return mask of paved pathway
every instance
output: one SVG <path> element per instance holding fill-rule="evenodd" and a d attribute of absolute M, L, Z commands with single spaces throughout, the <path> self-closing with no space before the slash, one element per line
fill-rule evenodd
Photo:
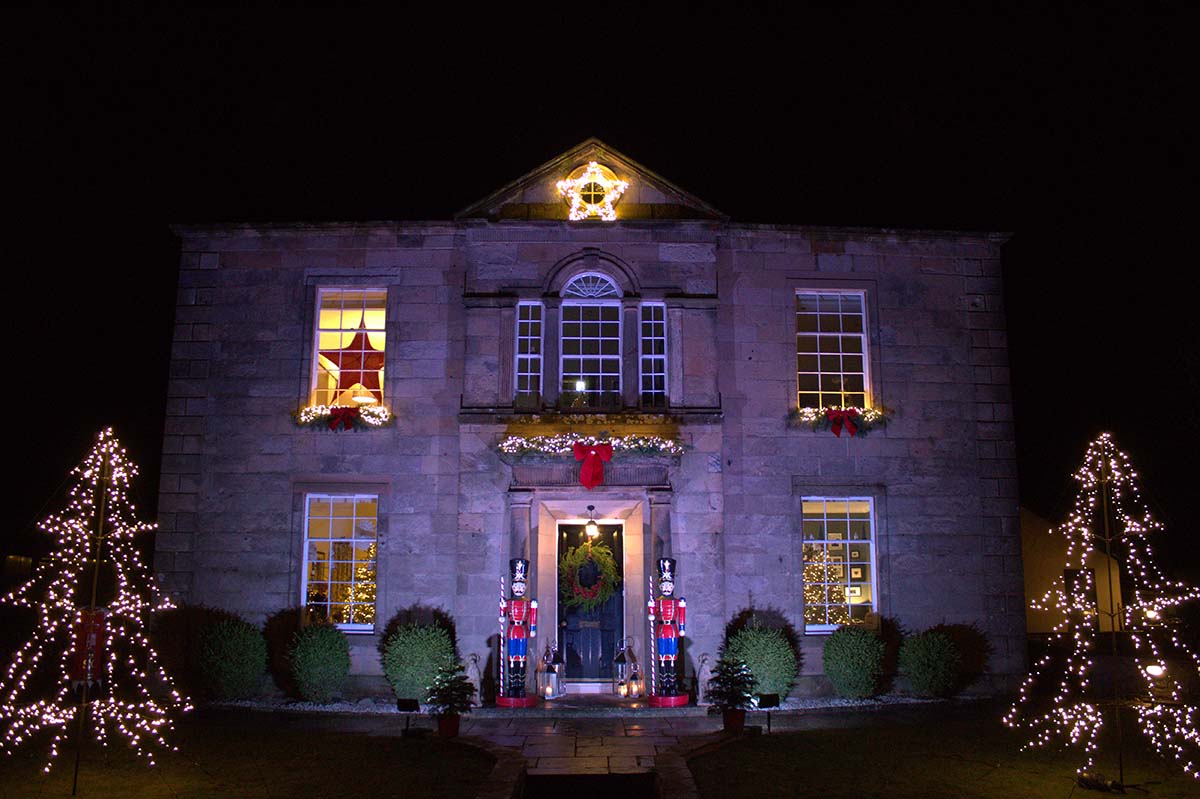
<path fill-rule="evenodd" d="M 713 733 L 721 728 L 720 717 L 656 717 L 640 718 L 634 714 L 622 717 L 502 718 L 463 719 L 461 734 L 484 739 L 496 744 L 519 749 L 525 758 L 529 775 L 574 774 L 623 774 L 648 772 L 653 768 L 656 755 L 678 744 L 681 739 Z"/>

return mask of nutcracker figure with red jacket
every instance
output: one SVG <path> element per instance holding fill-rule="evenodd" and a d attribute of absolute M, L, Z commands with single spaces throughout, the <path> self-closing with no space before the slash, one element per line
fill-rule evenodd
<path fill-rule="evenodd" d="M 538 601 L 526 599 L 529 561 L 525 559 L 515 558 L 510 560 L 510 597 L 503 599 L 500 604 L 500 621 L 502 625 L 507 621 L 507 629 L 504 635 L 506 646 L 507 684 L 504 695 L 511 698 L 524 698 L 526 694 L 526 667 L 529 644 L 528 639 L 536 637 Z"/>
<path fill-rule="evenodd" d="M 682 598 L 674 599 L 676 567 L 676 560 L 669 558 L 657 559 L 660 597 L 648 601 L 648 616 L 656 639 L 657 681 L 654 692 L 657 696 L 676 696 L 680 694 L 677 673 L 677 663 L 679 651 L 679 638 L 686 633 L 686 600 Z"/>

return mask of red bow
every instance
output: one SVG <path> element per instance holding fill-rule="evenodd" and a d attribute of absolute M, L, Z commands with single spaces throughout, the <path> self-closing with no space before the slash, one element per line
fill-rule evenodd
<path fill-rule="evenodd" d="M 574 446 L 574 454 L 577 461 L 583 461 L 580 474 L 580 480 L 582 485 L 589 490 L 603 483 L 604 473 L 603 463 L 611 460 L 613 452 L 611 444 L 596 444 L 590 445 L 577 442 Z"/>
<path fill-rule="evenodd" d="M 335 406 L 330 409 L 330 416 L 329 429 L 336 431 L 340 426 L 347 430 L 353 429 L 353 421 L 360 416 L 360 412 L 357 407 L 343 406 Z"/>
<path fill-rule="evenodd" d="M 835 436 L 840 437 L 844 425 L 844 427 L 851 437 L 855 436 L 858 429 L 853 420 L 858 418 L 858 413 L 856 409 L 850 408 L 843 410 L 832 408 L 826 410 L 827 419 L 831 422 L 831 429 Z"/>

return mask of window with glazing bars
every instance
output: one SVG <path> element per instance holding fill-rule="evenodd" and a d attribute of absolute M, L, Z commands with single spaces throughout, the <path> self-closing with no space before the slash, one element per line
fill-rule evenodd
<path fill-rule="evenodd" d="M 541 303 L 519 303 L 517 309 L 516 354 L 515 377 L 515 392 L 518 397 L 538 398 L 542 389 L 542 341 L 543 307 Z"/>
<path fill-rule="evenodd" d="M 378 497 L 371 495 L 335 495 L 311 494 L 306 497 L 305 520 L 305 559 L 302 590 L 306 605 L 315 618 L 335 624 L 348 631 L 373 632 L 375 616 Z"/>
<path fill-rule="evenodd" d="M 579 304 L 563 303 L 561 310 L 561 390 L 568 395 L 572 392 L 583 397 L 588 405 L 600 405 L 604 400 L 619 399 L 621 388 L 620 319 L 621 309 L 620 304 Z"/>
<path fill-rule="evenodd" d="M 322 288 L 317 294 L 316 340 L 311 403 L 315 405 L 359 406 L 383 402 L 386 330 L 386 289 L 336 289 Z"/>
<path fill-rule="evenodd" d="M 856 292 L 827 292 L 801 291 L 796 294 L 796 320 L 798 408 L 865 407 L 867 402 L 866 324 L 863 294 Z"/>
<path fill-rule="evenodd" d="M 665 407 L 667 403 L 667 367 L 666 306 L 661 303 L 644 303 L 640 309 L 640 374 L 641 404 L 645 407 Z"/>
<path fill-rule="evenodd" d="M 842 625 L 865 623 L 867 614 L 877 608 L 875 596 L 875 557 L 873 535 L 873 500 L 869 498 L 845 498 L 803 497 L 802 539 L 804 617 L 806 630 L 810 632 L 831 631 Z"/>

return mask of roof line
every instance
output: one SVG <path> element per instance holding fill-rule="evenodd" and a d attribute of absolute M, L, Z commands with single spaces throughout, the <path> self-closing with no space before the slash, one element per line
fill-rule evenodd
<path fill-rule="evenodd" d="M 727 215 L 684 189 L 595 137 L 590 137 L 584 141 L 527 172 L 481 199 L 454 214 L 454 219 L 478 215 L 501 197 L 515 190 L 525 183 L 548 174 L 556 174 L 562 171 L 565 163 L 576 160 L 580 153 L 590 148 L 594 148 L 615 159 L 623 162 L 635 171 L 639 172 L 719 220 L 724 221 L 730 219 Z"/>

